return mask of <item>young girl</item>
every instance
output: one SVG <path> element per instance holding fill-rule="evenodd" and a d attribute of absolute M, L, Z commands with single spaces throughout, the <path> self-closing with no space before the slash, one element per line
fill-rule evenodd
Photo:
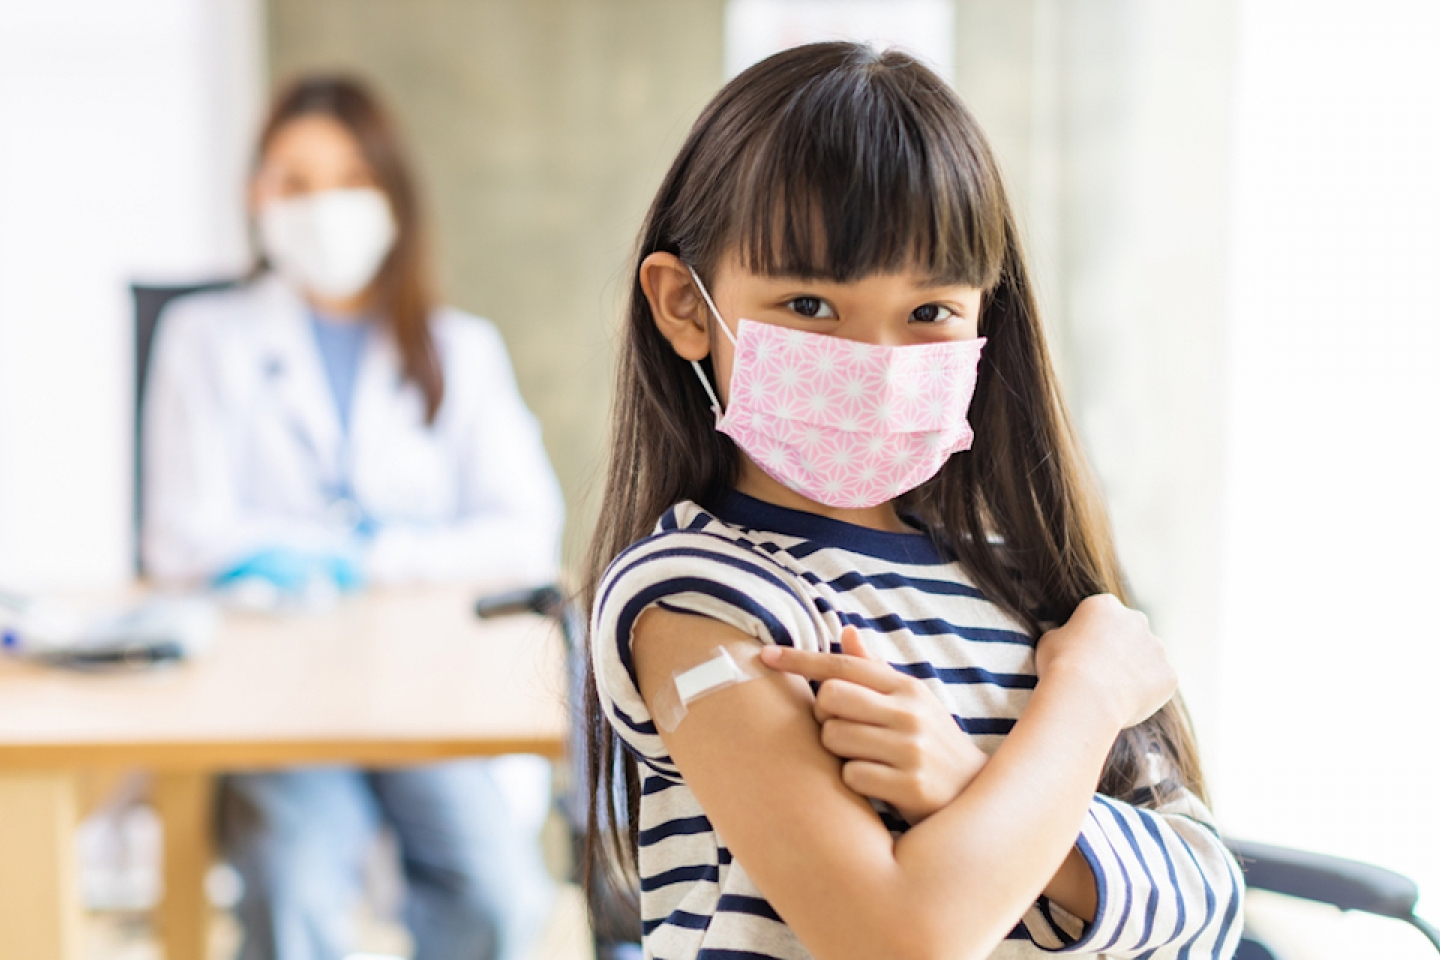
<path fill-rule="evenodd" d="M 596 821 L 622 860 L 637 870 L 646 953 L 656 958 L 1027 958 L 1047 951 L 1122 957 L 1230 957 L 1240 932 L 1241 875 L 1211 826 L 1192 739 L 1174 693 L 1175 678 L 1143 616 L 1128 609 L 1103 510 L 1092 494 L 1059 397 L 1001 178 L 977 125 L 943 81 L 907 55 L 834 42 L 792 49 L 755 65 L 726 86 L 701 115 L 660 189 L 645 226 L 620 365 L 616 429 L 605 504 L 591 559 L 593 706 L 592 782 Z"/>

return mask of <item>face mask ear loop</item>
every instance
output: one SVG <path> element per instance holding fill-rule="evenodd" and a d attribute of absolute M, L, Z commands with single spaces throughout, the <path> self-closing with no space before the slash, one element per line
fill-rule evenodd
<path fill-rule="evenodd" d="M 692 368 L 694 369 L 711 401 L 711 408 L 718 421 L 723 415 L 723 411 L 717 396 L 703 370 L 697 361 L 691 361 Z"/>
<path fill-rule="evenodd" d="M 733 345 L 738 346 L 735 336 L 729 331 L 705 286 L 692 267 L 687 265 L 687 269 L 719 326 Z M 718 421 L 723 415 L 723 410 L 717 395 L 697 360 L 690 362 L 711 401 L 711 407 Z"/>

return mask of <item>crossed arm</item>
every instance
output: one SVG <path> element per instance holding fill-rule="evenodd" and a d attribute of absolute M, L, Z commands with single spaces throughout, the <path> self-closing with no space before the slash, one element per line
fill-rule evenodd
<path fill-rule="evenodd" d="M 896 842 L 854 785 L 865 788 L 821 739 L 832 713 L 812 696 L 803 678 L 868 687 L 883 666 L 862 658 L 786 651 L 765 656 L 776 671 L 693 703 L 684 723 L 663 739 L 710 820 L 769 901 L 818 960 L 986 957 L 1042 892 L 1081 917 L 1094 915 L 1095 885 L 1088 865 L 1073 849 L 1105 759 L 1118 730 L 1156 710 L 1173 692 L 1174 678 L 1147 626 L 1115 601 L 1092 597 L 1066 627 L 1048 636 L 1037 659 L 1042 676 L 1023 715 L 997 752 L 977 767 L 959 794 L 932 811 L 906 810 L 916 825 Z M 712 620 L 652 609 L 636 625 L 633 647 L 642 695 L 649 701 L 673 673 L 702 661 L 715 646 L 749 639 L 733 628 Z"/>

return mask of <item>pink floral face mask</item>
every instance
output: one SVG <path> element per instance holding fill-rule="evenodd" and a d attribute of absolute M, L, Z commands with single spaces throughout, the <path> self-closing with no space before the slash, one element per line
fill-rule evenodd
<path fill-rule="evenodd" d="M 983 338 L 899 347 L 879 346 L 742 319 L 733 335 L 698 277 L 691 272 L 711 312 L 736 349 L 725 411 L 698 362 L 692 364 L 711 399 L 719 431 L 729 436 L 766 473 L 795 492 L 817 502 L 836 508 L 869 508 L 891 500 L 932 478 L 952 454 L 970 448 L 974 435 L 966 416 L 974 391 Z"/>

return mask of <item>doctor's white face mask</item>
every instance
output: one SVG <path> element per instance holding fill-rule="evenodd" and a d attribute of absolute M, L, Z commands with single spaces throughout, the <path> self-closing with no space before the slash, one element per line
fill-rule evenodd
<path fill-rule="evenodd" d="M 378 189 L 370 188 L 328 190 L 266 202 L 258 216 L 260 243 L 267 258 L 278 273 L 308 292 L 331 298 L 347 298 L 362 292 L 373 279 L 395 243 L 397 229 L 387 197 Z"/>

